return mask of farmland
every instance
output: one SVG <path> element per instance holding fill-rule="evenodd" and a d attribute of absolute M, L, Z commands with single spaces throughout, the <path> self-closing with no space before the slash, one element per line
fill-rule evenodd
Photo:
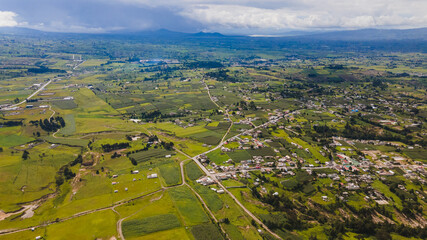
<path fill-rule="evenodd" d="M 176 215 L 170 214 L 163 215 L 159 215 L 142 219 L 134 219 L 123 222 L 123 231 L 126 238 L 139 236 L 154 232 L 166 230 L 178 227 L 181 225 Z M 159 224 L 160 221 L 163 224 Z"/>
<path fill-rule="evenodd" d="M 60 239 L 66 236 L 77 239 L 315 239 L 426 239 L 426 157 L 426 54 L 422 51 L 409 53 L 402 50 L 386 51 L 364 42 L 350 46 L 343 42 L 340 49 L 328 42 L 307 44 L 290 42 L 284 45 L 256 38 L 250 40 L 205 35 L 190 36 L 196 40 L 167 40 L 151 43 L 149 38 L 141 40 L 100 36 L 36 37 L 0 36 L 0 103 L 0 239 Z M 413 45 L 400 42 L 387 45 L 405 48 Z"/>

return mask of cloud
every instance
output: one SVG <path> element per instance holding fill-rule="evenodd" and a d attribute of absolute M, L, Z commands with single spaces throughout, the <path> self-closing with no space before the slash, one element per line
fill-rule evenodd
<path fill-rule="evenodd" d="M 189 6 L 180 13 L 184 16 L 200 22 L 212 29 L 224 28 L 233 29 L 272 29 L 276 30 L 295 29 L 333 29 L 342 28 L 347 29 L 370 28 L 400 28 L 423 27 L 427 26 L 427 16 L 424 11 L 419 9 L 427 9 L 427 2 L 415 0 L 392 0 L 388 1 L 384 0 L 370 0 L 346 1 L 328 0 L 324 1 L 310 0 L 304 0 L 297 4 L 291 4 L 287 7 L 275 8 L 264 8 L 248 6 L 223 4 L 201 4 Z"/>
<path fill-rule="evenodd" d="M 18 23 L 15 19 L 15 18 L 17 15 L 16 13 L 9 11 L 0 11 L 0 27 L 13 27 L 18 25 Z"/>
<path fill-rule="evenodd" d="M 164 28 L 177 31 L 192 32 L 203 30 L 221 32 L 251 34 L 263 32 L 265 34 L 282 32 L 290 30 L 345 29 L 372 28 L 410 28 L 427 27 L 426 0 L 261 0 L 132 0 L 75 0 L 71 1 L 43 0 L 32 1 L 26 0 L 1 0 L 2 9 L 10 10 L 12 15 L 3 14 L 9 12 L 0 12 L 0 24 L 14 24 L 28 22 L 26 26 L 51 31 L 100 32 L 120 29 L 139 30 Z"/>

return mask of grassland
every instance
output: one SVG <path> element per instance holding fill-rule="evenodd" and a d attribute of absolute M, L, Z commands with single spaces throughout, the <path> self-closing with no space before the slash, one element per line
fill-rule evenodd
<path fill-rule="evenodd" d="M 0 146 L 5 147 L 11 147 L 21 145 L 29 142 L 34 140 L 34 138 L 18 135 L 1 135 L 0 138 Z"/>
<path fill-rule="evenodd" d="M 65 124 L 66 124 L 65 127 L 60 129 L 59 133 L 65 136 L 69 136 L 75 133 L 76 129 L 75 121 L 74 116 L 73 114 L 68 114 L 64 116 Z"/>
<path fill-rule="evenodd" d="M 84 139 L 80 139 L 66 138 L 56 137 L 56 138 L 52 136 L 45 136 L 47 137 L 43 137 L 43 139 L 50 143 L 67 145 L 70 146 L 85 147 L 88 145 L 89 141 L 89 140 Z"/>

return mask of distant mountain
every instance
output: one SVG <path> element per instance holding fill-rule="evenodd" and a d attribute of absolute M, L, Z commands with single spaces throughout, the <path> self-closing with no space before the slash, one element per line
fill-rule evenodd
<path fill-rule="evenodd" d="M 35 36 L 67 36 L 82 37 L 86 36 L 111 37 L 138 39 L 143 38 L 148 40 L 151 39 L 167 39 L 171 40 L 200 38 L 207 39 L 233 38 L 238 37 L 241 39 L 256 37 L 271 38 L 276 38 L 284 40 L 294 40 L 299 39 L 308 40 L 353 41 L 393 40 L 427 40 L 427 28 L 409 29 L 402 30 L 390 29 L 364 29 L 358 30 L 336 31 L 318 33 L 318 32 L 295 31 L 277 35 L 266 35 L 240 36 L 236 35 L 232 36 L 228 35 L 224 35 L 216 32 L 212 33 L 205 32 L 191 33 L 176 32 L 165 29 L 138 31 L 134 32 L 130 31 L 119 31 L 99 34 L 99 33 L 90 34 L 86 33 L 70 33 L 46 32 L 27 28 L 13 27 L 0 27 L 0 34 Z"/>
<path fill-rule="evenodd" d="M 215 32 L 211 33 L 207 32 L 200 32 L 192 34 L 193 36 L 202 37 L 224 37 L 226 36 L 220 33 Z"/>
<path fill-rule="evenodd" d="M 427 28 L 419 28 L 415 29 L 407 29 L 403 30 L 391 29 L 364 29 L 358 30 L 340 31 L 328 32 L 324 33 L 312 34 L 301 36 L 301 38 L 306 38 L 322 40 L 327 40 L 350 41 L 362 41 L 385 40 L 427 40 Z"/>
<path fill-rule="evenodd" d="M 25 35 L 36 34 L 40 34 L 45 33 L 45 32 L 33 29 L 18 27 L 0 27 L 0 34 L 18 35 Z"/>

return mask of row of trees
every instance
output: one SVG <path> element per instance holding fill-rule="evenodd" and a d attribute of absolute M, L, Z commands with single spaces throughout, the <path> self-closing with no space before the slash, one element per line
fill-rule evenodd
<path fill-rule="evenodd" d="M 7 127 L 20 126 L 22 125 L 22 121 L 16 121 L 10 120 L 12 121 L 7 121 L 0 123 L 0 125 L 6 126 Z"/>
<path fill-rule="evenodd" d="M 127 142 L 122 142 L 124 143 L 105 144 L 102 144 L 101 146 L 104 152 L 108 152 L 120 149 L 128 148 L 131 145 Z"/>

